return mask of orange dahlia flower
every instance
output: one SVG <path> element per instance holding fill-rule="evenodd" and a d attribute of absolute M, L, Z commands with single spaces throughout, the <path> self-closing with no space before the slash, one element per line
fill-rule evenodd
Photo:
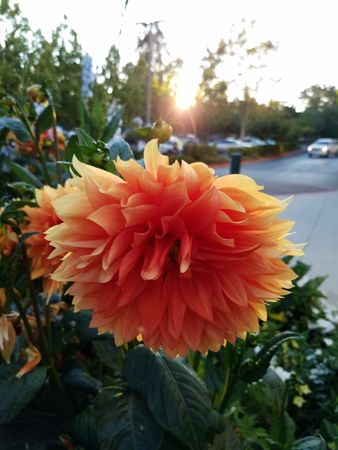
<path fill-rule="evenodd" d="M 74 187 L 69 183 L 66 183 L 64 187 L 59 185 L 56 189 L 49 186 L 45 186 L 40 189 L 36 189 L 35 194 L 38 207 L 31 207 L 27 206 L 23 208 L 28 217 L 29 224 L 23 230 L 24 233 L 38 232 L 38 234 L 33 235 L 27 239 L 28 248 L 27 253 L 32 260 L 32 270 L 31 275 L 32 279 L 36 279 L 40 277 L 44 277 L 43 283 L 45 292 L 48 300 L 53 293 L 59 290 L 62 284 L 51 279 L 50 275 L 60 263 L 60 258 L 56 257 L 51 259 L 49 257 L 54 249 L 46 239 L 44 234 L 46 230 L 55 225 L 61 223 L 61 220 L 56 213 L 52 204 L 53 200 L 63 196 L 68 193 L 78 189 Z"/>
<path fill-rule="evenodd" d="M 145 169 L 134 160 L 124 161 L 118 159 L 115 166 L 123 178 L 84 164 L 74 158 L 73 165 L 82 178 L 74 176 L 78 183 L 82 182 L 82 189 L 54 201 L 53 206 L 63 223 L 47 231 L 47 238 L 56 249 L 50 257 L 65 257 L 52 276 L 59 282 L 74 281 L 68 292 L 73 295 L 76 309 L 93 309 L 92 326 L 98 328 L 99 332 L 112 332 L 117 345 L 141 335 L 146 346 L 155 349 L 162 346 L 169 355 L 184 354 L 190 349 L 204 352 L 209 349 L 216 350 L 227 340 L 234 343 L 237 336 L 244 337 L 246 332 L 258 332 L 260 319 L 266 320 L 266 301 L 276 301 L 288 292 L 296 275 L 279 257 L 300 254 L 302 250 L 285 239 L 294 223 L 276 217 L 288 204 L 261 192 L 260 187 L 251 179 L 242 175 L 230 175 L 216 178 L 210 168 L 202 163 L 189 164 L 185 162 L 169 165 L 168 158 L 159 153 L 156 140 L 148 142 L 144 153 Z"/>
<path fill-rule="evenodd" d="M 3 315 L 0 318 L 0 353 L 2 357 L 8 365 L 10 363 L 10 359 L 14 349 L 16 341 L 16 333 L 10 317 L 11 316 Z"/>
<path fill-rule="evenodd" d="M 14 248 L 17 244 L 18 242 L 18 238 L 16 234 L 11 227 L 7 224 L 4 224 L 0 225 L 0 261 L 5 255 L 5 257 L 11 255 L 12 252 Z M 1 213 L 1 208 L 0 211 Z"/>

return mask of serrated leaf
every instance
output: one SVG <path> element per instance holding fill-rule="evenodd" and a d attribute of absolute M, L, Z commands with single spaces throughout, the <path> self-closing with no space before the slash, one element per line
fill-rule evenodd
<path fill-rule="evenodd" d="M 31 184 L 22 181 L 9 183 L 7 184 L 9 185 L 7 186 L 23 195 L 26 194 L 30 194 L 34 193 L 34 188 Z"/>
<path fill-rule="evenodd" d="M 230 422 L 227 422 L 225 427 L 225 431 L 221 434 L 215 436 L 212 446 L 211 445 L 210 450 L 242 450 L 242 447 L 238 437 L 229 423 Z"/>
<path fill-rule="evenodd" d="M 74 154 L 75 154 L 78 142 L 78 138 L 77 135 L 72 135 L 74 136 L 71 136 L 68 142 L 65 150 L 63 153 L 63 161 L 66 161 L 71 162 Z"/>
<path fill-rule="evenodd" d="M 113 391 L 103 391 L 97 397 L 94 404 L 95 413 L 100 445 L 100 450 L 159 450 L 163 437 L 163 431 L 151 414 L 145 402 L 141 397 L 134 393 L 115 394 Z"/>
<path fill-rule="evenodd" d="M 79 128 L 76 129 L 76 134 L 78 139 L 78 143 L 79 145 L 91 148 L 95 148 L 94 142 L 96 141 L 83 130 Z"/>
<path fill-rule="evenodd" d="M 131 389 L 139 393 L 146 401 L 150 410 L 160 425 L 174 435 L 189 448 L 196 450 L 202 447 L 206 430 L 208 426 L 211 409 L 210 402 L 206 388 L 196 374 L 180 361 L 167 359 L 164 355 L 156 354 L 140 346 L 138 348 L 129 352 L 126 357 L 123 375 Z"/>
<path fill-rule="evenodd" d="M 133 153 L 129 145 L 124 139 L 120 139 L 109 146 L 110 155 L 113 160 L 116 160 L 118 155 L 122 160 L 128 160 L 132 158 L 133 158 Z"/>
<path fill-rule="evenodd" d="M 326 450 L 327 448 L 326 444 L 323 438 L 314 436 L 310 436 L 298 440 L 293 444 L 292 450 Z"/>
<path fill-rule="evenodd" d="M 102 140 L 106 142 L 107 142 L 115 135 L 124 111 L 123 107 L 115 111 L 106 127 L 103 132 L 102 136 Z"/>
<path fill-rule="evenodd" d="M 123 363 L 122 356 L 120 349 L 115 346 L 112 336 L 106 339 L 94 340 L 92 344 L 96 352 L 97 356 L 103 364 L 113 369 L 121 368 Z"/>
<path fill-rule="evenodd" d="M 16 378 L 15 376 L 19 369 L 18 365 L 8 365 L 2 364 L 0 367 L 0 425 L 6 424 L 12 421 L 20 412 L 36 395 L 41 388 L 46 378 L 46 368 L 39 366 L 36 369 L 20 378 Z"/>
<path fill-rule="evenodd" d="M 101 383 L 87 372 L 79 368 L 73 368 L 63 376 L 63 381 L 66 385 L 76 387 L 85 392 L 96 395 L 101 385 Z"/>
<path fill-rule="evenodd" d="M 1 118 L 0 119 L 0 129 L 5 128 L 7 128 L 11 130 L 16 136 L 20 141 L 25 142 L 32 140 L 30 135 L 27 130 L 23 122 L 19 119 L 7 117 L 3 117 Z"/>
<path fill-rule="evenodd" d="M 41 188 L 43 185 L 41 181 L 30 172 L 26 169 L 18 164 L 10 160 L 6 160 L 6 162 L 9 166 L 13 173 L 21 180 L 37 188 Z"/>
<path fill-rule="evenodd" d="M 40 136 L 42 132 L 47 130 L 52 127 L 53 123 L 53 109 L 51 105 L 48 105 L 40 114 L 37 119 L 36 126 L 37 137 L 38 136 Z"/>
<path fill-rule="evenodd" d="M 241 371 L 240 376 L 245 382 L 250 383 L 258 380 L 263 377 L 269 367 L 272 358 L 280 346 L 285 342 L 292 340 L 298 340 L 304 338 L 300 334 L 293 332 L 286 331 L 277 335 L 268 342 L 264 346 L 257 354 L 255 359 L 253 363 L 251 361 L 247 364 L 243 365 Z"/>
<path fill-rule="evenodd" d="M 95 420 L 94 409 L 92 405 L 90 405 L 85 409 L 81 413 L 74 417 L 70 425 L 69 432 L 75 441 L 77 443 L 86 448 L 93 450 L 99 450 L 98 436 L 96 430 L 96 424 Z"/>

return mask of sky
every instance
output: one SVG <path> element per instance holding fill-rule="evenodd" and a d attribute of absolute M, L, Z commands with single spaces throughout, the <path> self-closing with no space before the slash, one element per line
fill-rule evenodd
<path fill-rule="evenodd" d="M 183 103 L 193 99 L 198 87 L 201 75 L 201 62 L 207 48 L 215 50 L 220 39 L 229 37 L 231 27 L 240 28 L 241 20 L 255 21 L 256 40 L 269 40 L 278 45 L 277 51 L 268 58 L 264 79 L 260 84 L 256 97 L 260 101 L 265 103 L 272 99 L 302 110 L 302 104 L 299 98 L 300 92 L 314 84 L 338 86 L 337 28 L 338 0 L 244 0 L 129 0 L 127 8 L 124 9 L 125 0 L 31 0 L 17 0 L 24 15 L 28 18 L 33 29 L 40 28 L 46 36 L 67 16 L 68 23 L 77 33 L 84 52 L 88 52 L 93 58 L 94 66 L 101 66 L 111 45 L 115 44 L 118 48 L 123 62 L 134 61 L 136 57 L 137 34 L 143 28 L 137 23 L 163 20 L 161 26 L 167 43 L 167 47 L 171 57 L 183 59 L 183 66 L 178 81 L 179 93 Z M 236 90 L 234 84 L 230 89 Z"/>

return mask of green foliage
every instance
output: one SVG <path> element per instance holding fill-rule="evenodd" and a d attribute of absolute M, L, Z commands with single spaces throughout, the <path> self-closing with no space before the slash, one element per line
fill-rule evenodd
<path fill-rule="evenodd" d="M 0 412 L 0 425 L 4 425 L 10 423 L 21 411 L 37 394 L 41 388 L 46 378 L 46 369 L 43 367 L 39 367 L 25 376 L 17 379 L 16 374 L 20 368 L 18 365 L 5 365 L 3 362 L 0 366 L 0 395 L 1 399 Z"/>
<path fill-rule="evenodd" d="M 140 394 L 146 401 L 150 410 L 160 425 L 172 434 L 189 448 L 194 449 L 201 448 L 204 436 L 209 423 L 210 407 L 206 389 L 202 383 L 192 371 L 180 361 L 171 360 L 160 354 L 154 354 L 142 347 L 138 347 L 137 349 L 129 352 L 126 358 L 123 374 L 131 389 Z"/>
<path fill-rule="evenodd" d="M 117 394 L 111 391 L 104 391 L 98 395 L 95 404 L 95 410 L 97 421 L 97 427 L 102 450 L 109 450 L 114 448 L 124 450 L 140 450 L 144 449 L 155 450 L 159 449 L 163 438 L 163 430 L 160 426 L 153 418 L 146 403 L 140 396 L 135 393 L 129 393 Z"/>
<path fill-rule="evenodd" d="M 22 166 L 12 161 L 8 160 L 7 163 L 13 172 L 17 177 L 20 180 L 33 186 L 37 188 L 41 188 L 43 185 L 41 181 L 34 175 L 33 176 L 32 172 L 26 169 Z"/>

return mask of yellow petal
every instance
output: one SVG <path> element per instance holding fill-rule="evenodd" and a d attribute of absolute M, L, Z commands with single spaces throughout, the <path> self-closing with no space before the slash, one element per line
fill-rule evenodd
<path fill-rule="evenodd" d="M 169 166 L 169 157 L 161 154 L 158 148 L 158 139 L 154 139 L 149 141 L 146 146 L 144 152 L 144 159 L 145 165 L 148 171 L 157 179 L 157 171 L 160 166 Z"/>

